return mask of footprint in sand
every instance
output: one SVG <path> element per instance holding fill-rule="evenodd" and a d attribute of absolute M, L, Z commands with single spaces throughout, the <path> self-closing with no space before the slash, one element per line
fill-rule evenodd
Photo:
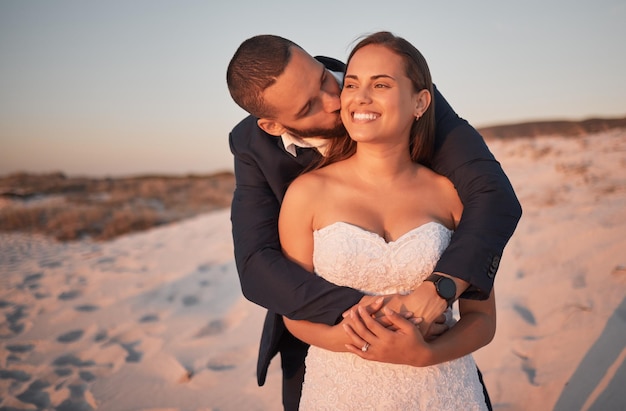
<path fill-rule="evenodd" d="M 64 264 L 60 261 L 52 260 L 44 260 L 39 262 L 39 266 L 42 268 L 57 268 L 62 266 Z"/>
<path fill-rule="evenodd" d="M 112 338 L 105 344 L 116 344 L 124 350 L 126 351 L 126 355 L 125 360 L 126 363 L 136 363 L 141 361 L 143 357 L 144 353 L 136 349 L 136 347 L 141 345 L 142 341 L 140 339 L 124 342 L 117 338 Z"/>
<path fill-rule="evenodd" d="M 98 332 L 94 339 L 98 346 L 99 350 L 95 351 L 90 349 L 82 353 L 63 354 L 52 361 L 51 366 L 56 376 L 55 383 L 58 387 L 57 390 L 62 388 L 67 389 L 69 385 L 77 383 L 92 383 L 98 378 L 116 371 L 126 362 L 139 362 L 143 356 L 143 352 L 137 349 L 137 345 L 141 344 L 141 340 L 136 340 L 133 342 L 125 342 L 121 341 L 117 338 L 109 338 L 108 333 L 104 330 Z"/>
<path fill-rule="evenodd" d="M 158 322 L 160 319 L 161 318 L 157 315 L 159 314 L 147 314 L 142 317 L 139 320 L 140 323 L 147 323 Z"/>
<path fill-rule="evenodd" d="M 116 257 L 102 257 L 96 261 L 96 264 L 112 264 L 116 262 Z"/>
<path fill-rule="evenodd" d="M 70 368 L 58 368 L 54 370 L 55 374 L 60 377 L 65 377 L 69 376 L 73 374 L 73 370 Z"/>
<path fill-rule="evenodd" d="M 20 370 L 12 370 L 0 369 L 0 379 L 9 379 L 13 380 L 17 382 L 26 382 L 30 380 L 32 376 L 24 371 Z"/>
<path fill-rule="evenodd" d="M 87 388 L 86 384 L 75 384 L 69 386 L 70 393 L 70 397 L 62 402 L 62 403 L 54 409 L 57 411 L 92 411 L 96 409 L 96 403 L 91 392 Z"/>
<path fill-rule="evenodd" d="M 31 404 L 37 407 L 37 409 L 49 409 L 51 402 L 50 395 L 44 390 L 52 385 L 45 381 L 41 380 L 36 380 L 31 383 L 25 391 L 15 397 L 25 403 Z"/>
<path fill-rule="evenodd" d="M 24 289 L 36 292 L 41 286 L 39 280 L 43 279 L 43 275 L 42 271 L 37 273 L 31 274 L 26 276 L 18 287 L 20 289 Z"/>
<path fill-rule="evenodd" d="M 43 272 L 39 272 L 37 273 L 32 274 L 25 276 L 23 282 L 24 284 L 32 282 L 39 280 L 44 276 Z"/>
<path fill-rule="evenodd" d="M 6 348 L 9 352 L 19 354 L 26 353 L 31 351 L 35 348 L 34 344 L 25 343 L 27 344 L 15 344 L 7 345 Z"/>
<path fill-rule="evenodd" d="M 3 301 L 0 307 L 1 308 L 9 307 L 9 311 L 5 314 L 6 322 L 4 326 L 0 327 L 0 337 L 10 337 L 16 334 L 22 333 L 25 329 L 27 324 L 24 320 L 28 318 L 29 312 L 29 307 L 25 305 L 17 305 Z M 3 331 L 4 327 L 7 327 L 10 333 L 5 335 Z"/>
<path fill-rule="evenodd" d="M 219 355 L 208 360 L 207 365 L 207 369 L 218 372 L 227 371 L 235 368 L 244 360 L 244 356 L 241 352 L 236 350 L 231 350 L 233 351 L 224 352 Z"/>
<path fill-rule="evenodd" d="M 183 297 L 182 302 L 184 306 L 193 306 L 198 304 L 199 302 L 199 298 L 193 295 L 187 295 Z"/>
<path fill-rule="evenodd" d="M 83 381 L 87 382 L 91 382 L 95 380 L 96 378 L 96 376 L 92 373 L 88 371 L 81 371 L 79 372 L 79 376 Z"/>
<path fill-rule="evenodd" d="M 85 305 L 81 305 L 74 307 L 75 310 L 81 312 L 92 312 L 96 311 L 100 309 L 100 307 L 96 305 L 86 304 Z"/>
<path fill-rule="evenodd" d="M 9 354 L 5 360 L 5 366 L 8 366 L 12 364 L 17 364 L 23 362 L 22 354 L 26 354 L 30 352 L 35 348 L 35 344 L 24 343 L 26 344 L 10 344 L 5 347 Z"/>
<path fill-rule="evenodd" d="M 513 308 L 516 313 L 520 315 L 521 318 L 529 324 L 534 326 L 535 324 L 536 326 L 536 320 L 533 314 L 528 308 L 523 305 L 516 303 L 514 303 L 512 308 Z"/>
<path fill-rule="evenodd" d="M 52 362 L 53 366 L 60 367 L 64 367 L 71 366 L 80 368 L 81 367 L 87 367 L 96 365 L 95 361 L 89 360 L 84 361 L 77 357 L 72 354 L 65 354 L 57 358 Z"/>
<path fill-rule="evenodd" d="M 6 357 L 5 361 L 5 365 L 8 366 L 12 364 L 18 364 L 22 362 L 23 361 L 22 358 L 14 354 L 10 354 Z"/>
<path fill-rule="evenodd" d="M 201 329 L 196 333 L 195 338 L 201 338 L 210 336 L 214 336 L 223 333 L 225 330 L 227 325 L 222 319 L 216 319 L 218 320 L 213 320 L 209 322 L 206 326 Z"/>
<path fill-rule="evenodd" d="M 64 301 L 75 299 L 81 295 L 81 292 L 78 290 L 69 290 L 71 291 L 66 291 L 59 294 L 57 298 Z"/>
<path fill-rule="evenodd" d="M 35 298 L 39 300 L 42 299 L 47 298 L 51 296 L 51 294 L 46 292 L 36 292 L 34 295 Z"/>
<path fill-rule="evenodd" d="M 136 345 L 140 345 L 141 341 L 138 341 L 130 343 L 120 343 L 120 346 L 126 350 L 127 352 L 126 362 L 131 363 L 140 362 L 143 356 L 142 352 L 135 349 Z"/>
<path fill-rule="evenodd" d="M 105 363 L 101 363 L 99 364 L 92 360 L 83 360 L 71 354 L 67 354 L 59 357 L 52 362 L 56 376 L 65 379 L 58 381 L 60 387 L 61 386 L 68 382 L 68 378 L 75 374 L 83 381 L 87 383 L 92 382 L 96 379 L 96 375 L 85 368 L 98 367 L 98 369 L 110 369 L 113 364 Z"/>
<path fill-rule="evenodd" d="M 63 343 L 71 343 L 79 340 L 84 335 L 84 331 L 82 330 L 72 330 L 57 337 L 57 341 Z"/>
<path fill-rule="evenodd" d="M 107 339 L 108 335 L 108 334 L 107 330 L 101 330 L 96 333 L 94 337 L 94 342 L 101 342 Z"/>
<path fill-rule="evenodd" d="M 224 371 L 236 368 L 236 364 L 235 364 L 231 361 L 230 361 L 226 358 L 214 358 L 216 359 L 211 359 L 207 364 L 207 368 L 213 371 Z"/>
<path fill-rule="evenodd" d="M 200 272 L 207 272 L 211 270 L 212 265 L 209 263 L 199 265 L 196 269 Z"/>
<path fill-rule="evenodd" d="M 525 373 L 530 384 L 534 386 L 538 386 L 535 380 L 537 372 L 534 363 L 531 358 L 518 352 L 514 351 L 512 353 L 522 360 L 521 369 Z"/>

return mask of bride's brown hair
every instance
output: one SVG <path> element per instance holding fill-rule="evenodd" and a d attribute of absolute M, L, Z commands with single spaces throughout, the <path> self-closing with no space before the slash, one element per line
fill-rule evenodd
<path fill-rule="evenodd" d="M 347 66 L 356 52 L 367 45 L 382 45 L 402 57 L 405 63 L 405 71 L 413 86 L 415 92 L 427 89 L 431 96 L 431 103 L 419 120 L 414 122 L 411 129 L 410 142 L 410 153 L 413 161 L 430 166 L 434 152 L 435 119 L 433 85 L 428 65 L 424 57 L 410 42 L 387 31 L 382 31 L 369 35 L 364 38 L 353 48 L 347 62 Z M 322 159 L 317 168 L 345 159 L 353 155 L 356 150 L 356 142 L 347 136 L 331 140 L 326 157 Z"/>

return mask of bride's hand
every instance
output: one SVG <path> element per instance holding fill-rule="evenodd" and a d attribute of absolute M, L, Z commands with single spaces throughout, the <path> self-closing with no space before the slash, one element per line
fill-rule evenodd
<path fill-rule="evenodd" d="M 395 330 L 390 329 L 380 324 L 368 314 L 366 310 L 361 307 L 354 312 L 351 324 L 344 324 L 343 327 L 353 343 L 345 345 L 347 350 L 367 360 L 416 366 L 424 366 L 429 365 L 431 353 L 429 345 L 424 339 L 419 329 L 419 319 L 409 320 L 388 308 L 383 309 L 386 317 L 393 323 Z"/>
<path fill-rule="evenodd" d="M 354 321 L 353 319 L 359 317 L 356 315 L 359 308 L 363 308 L 367 314 L 373 318 L 378 322 L 385 327 L 395 331 L 397 329 L 395 325 L 381 310 L 383 307 L 393 296 L 386 296 L 376 297 L 376 299 L 372 301 L 373 296 L 365 296 L 360 302 L 343 313 L 343 324 L 350 324 Z M 405 311 L 400 315 L 409 320 L 413 320 L 413 313 L 409 311 Z"/>

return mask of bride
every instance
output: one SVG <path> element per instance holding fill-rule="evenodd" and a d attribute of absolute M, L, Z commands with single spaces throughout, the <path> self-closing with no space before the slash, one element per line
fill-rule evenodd
<path fill-rule="evenodd" d="M 353 49 L 349 58 L 341 98 L 341 117 L 350 137 L 332 143 L 321 167 L 300 176 L 290 185 L 283 202 L 279 222 L 281 244 L 288 258 L 334 283 L 359 289 L 371 295 L 407 293 L 419 286 L 432 272 L 461 217 L 463 206 L 451 182 L 427 168 L 434 151 L 434 109 L 431 101 L 432 84 L 427 63 L 419 51 L 405 40 L 385 31 L 365 37 Z M 354 312 L 336 326 L 284 319 L 292 334 L 311 345 L 306 360 L 306 370 L 300 409 L 375 410 L 483 410 L 487 407 L 471 353 L 490 342 L 495 332 L 495 303 L 493 292 L 487 301 L 459 300 L 459 321 L 448 316 L 449 331 L 434 340 L 426 341 L 418 325 L 387 309 L 383 309 L 395 327 L 384 328 L 364 310 Z"/>

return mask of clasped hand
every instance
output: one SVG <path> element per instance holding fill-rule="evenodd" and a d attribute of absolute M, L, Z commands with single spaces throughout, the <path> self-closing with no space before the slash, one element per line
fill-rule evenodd
<path fill-rule="evenodd" d="M 346 345 L 346 349 L 365 359 L 374 361 L 419 366 L 431 365 L 430 359 L 431 353 L 429 342 L 449 329 L 445 324 L 445 315 L 441 314 L 432 324 L 426 325 L 421 317 L 415 317 L 412 312 L 405 311 L 401 314 L 385 305 L 385 298 L 382 297 L 367 305 L 357 305 L 345 313 L 342 326 L 352 343 Z M 367 351 L 361 350 L 368 343 Z"/>

